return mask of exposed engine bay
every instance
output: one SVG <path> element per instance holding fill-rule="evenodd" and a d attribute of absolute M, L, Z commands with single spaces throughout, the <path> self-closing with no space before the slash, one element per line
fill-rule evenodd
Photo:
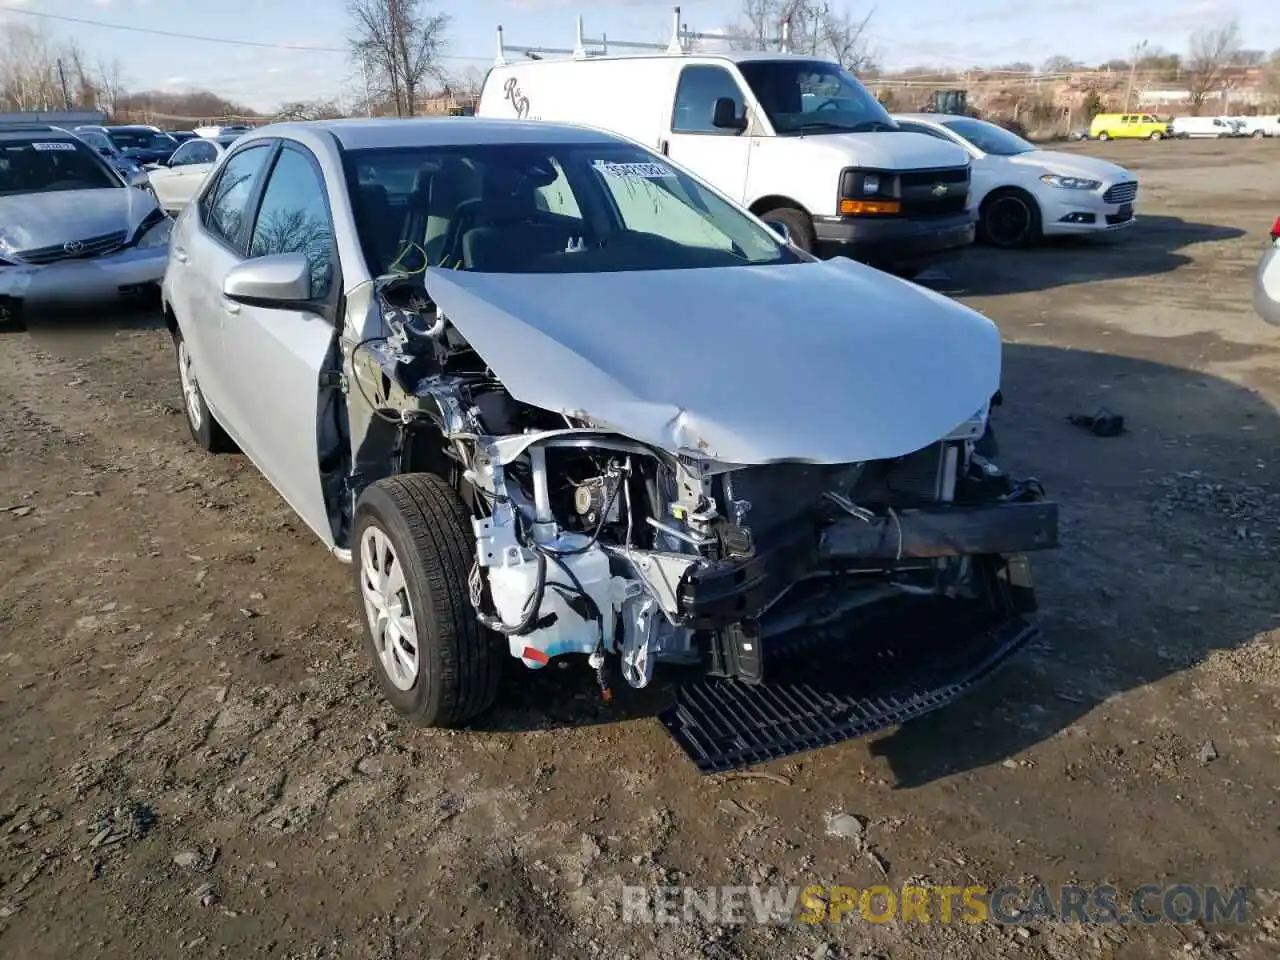
<path fill-rule="evenodd" d="M 743 466 L 719 461 L 696 449 L 668 450 L 621 435 L 583 411 L 551 411 L 517 401 L 457 328 L 414 279 L 389 277 L 372 285 L 366 329 L 383 332 L 346 345 L 333 379 L 343 385 L 322 465 L 337 543 L 345 543 L 355 502 L 364 486 L 392 474 L 426 471 L 447 478 L 472 510 L 476 552 L 468 583 L 475 618 L 506 638 L 511 655 L 535 669 L 564 654 L 585 654 L 607 692 L 610 657 L 629 686 L 645 688 L 659 663 L 701 666 L 707 674 L 753 683 L 764 680 L 764 651 L 775 639 L 839 622 L 857 609 L 895 598 L 961 598 L 1022 612 L 1034 604 L 1023 553 L 1057 545 L 1057 509 L 1035 481 L 1014 482 L 978 451 L 991 407 L 985 406 L 934 443 L 896 458 L 839 464 L 788 461 Z"/>

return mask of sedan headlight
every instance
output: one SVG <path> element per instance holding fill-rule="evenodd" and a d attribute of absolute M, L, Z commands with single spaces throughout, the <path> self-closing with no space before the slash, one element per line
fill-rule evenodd
<path fill-rule="evenodd" d="M 1059 188 L 1077 190 L 1096 190 L 1103 184 L 1097 180 L 1052 174 L 1045 174 L 1040 177 L 1041 181 L 1047 185 Z"/>
<path fill-rule="evenodd" d="M 153 249 L 166 246 L 169 242 L 173 225 L 173 221 L 166 216 L 161 220 L 142 233 L 136 245 L 138 249 Z"/>

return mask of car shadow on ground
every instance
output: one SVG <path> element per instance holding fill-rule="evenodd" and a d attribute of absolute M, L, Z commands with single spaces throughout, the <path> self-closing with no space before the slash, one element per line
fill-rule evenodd
<path fill-rule="evenodd" d="M 1139 215 L 1138 221 L 1130 228 L 1111 234 L 1094 237 L 1049 237 L 1031 249 L 1006 251 L 978 245 L 921 276 L 920 282 L 932 289 L 953 296 L 1005 295 L 1041 291 L 1105 280 L 1163 275 L 1191 263 L 1191 256 L 1180 251 L 1197 244 L 1235 239 L 1245 236 L 1247 232 L 1237 228 L 1187 221 L 1177 217 Z"/>
<path fill-rule="evenodd" d="M 1273 559 L 1280 550 L 1280 492 L 1278 465 L 1268 467 L 1280 442 L 1280 416 L 1255 392 L 1216 377 L 1143 360 L 1048 347 L 1006 344 L 1003 406 L 996 410 L 1001 463 L 1013 474 L 1038 477 L 1062 508 L 1061 548 L 1038 555 L 1033 567 L 1039 588 L 1043 637 L 988 682 L 948 707 L 881 735 L 870 743 L 872 754 L 886 758 L 900 789 L 1006 760 L 1065 729 L 1108 699 L 1180 674 L 1215 652 L 1242 646 L 1277 623 L 1265 598 L 1280 595 L 1280 576 Z M 533 672 L 511 663 L 498 706 L 473 726 L 475 730 L 510 731 L 604 724 L 652 716 L 671 702 L 672 678 L 641 691 L 615 688 L 613 705 L 605 705 L 584 657 Z M 1094 412 L 1103 405 L 1125 416 L 1127 431 L 1119 437 L 1101 438 L 1066 421 L 1069 412 Z"/>
<path fill-rule="evenodd" d="M 155 298 L 147 298 L 135 303 L 128 301 L 107 307 L 92 305 L 54 310 L 36 310 L 24 309 L 18 318 L 0 315 L 0 336 L 26 336 L 34 348 L 65 358 L 87 357 L 96 353 L 120 331 L 164 329 L 164 320 Z"/>

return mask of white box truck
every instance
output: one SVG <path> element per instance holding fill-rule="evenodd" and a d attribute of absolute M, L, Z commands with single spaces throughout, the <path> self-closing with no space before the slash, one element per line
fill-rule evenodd
<path fill-rule="evenodd" d="M 970 180 L 969 158 L 961 147 L 926 135 L 902 131 L 876 99 L 855 77 L 837 64 L 813 57 L 767 52 L 690 53 L 689 33 L 681 34 L 678 9 L 670 45 L 608 41 L 609 46 L 658 47 L 660 52 L 616 56 L 589 52 L 581 30 L 575 50 L 556 50 L 569 57 L 508 62 L 500 26 L 498 60 L 486 75 L 476 116 L 568 122 L 605 129 L 663 154 L 763 219 L 785 225 L 793 244 L 819 255 L 842 255 L 907 275 L 974 242 L 974 222 L 968 207 Z"/>

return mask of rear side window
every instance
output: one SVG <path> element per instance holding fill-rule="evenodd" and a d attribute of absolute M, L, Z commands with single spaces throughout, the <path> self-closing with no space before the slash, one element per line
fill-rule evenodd
<path fill-rule="evenodd" d="M 304 253 L 311 265 L 311 296 L 318 300 L 327 297 L 332 279 L 333 230 L 323 180 L 307 156 L 295 148 L 286 147 L 280 154 L 267 181 L 252 234 L 249 250 L 250 258 L 287 253 Z"/>
<path fill-rule="evenodd" d="M 223 167 L 217 180 L 205 194 L 200 205 L 202 221 L 209 232 L 233 248 L 239 250 L 243 247 L 242 236 L 248 212 L 247 207 L 270 152 L 270 144 L 252 146 L 233 155 Z"/>

